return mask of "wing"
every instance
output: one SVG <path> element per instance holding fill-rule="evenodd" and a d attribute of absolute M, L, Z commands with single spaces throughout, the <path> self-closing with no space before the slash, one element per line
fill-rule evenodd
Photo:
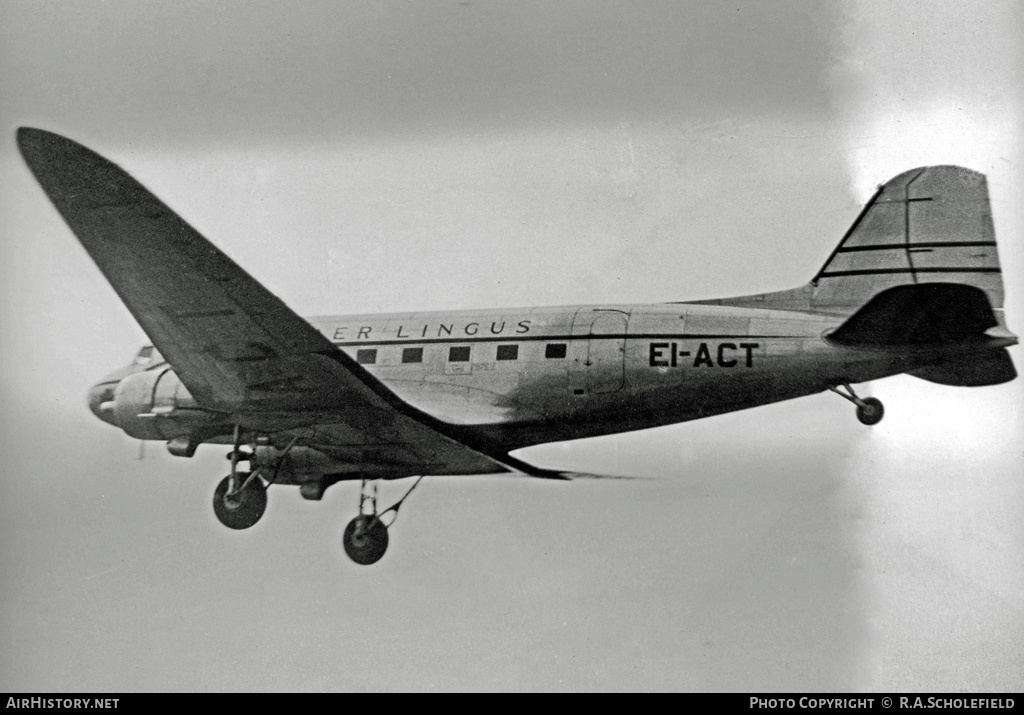
<path fill-rule="evenodd" d="M 482 473 L 514 470 L 555 478 L 559 475 L 521 462 L 462 428 L 444 423 L 408 405 L 307 323 L 121 168 L 87 148 L 60 135 L 37 129 L 19 128 L 17 138 L 20 151 L 46 194 L 137 321 L 201 407 L 241 420 L 241 416 L 272 416 L 278 425 L 332 425 L 333 441 L 399 470 L 421 468 L 420 473 Z"/>
<path fill-rule="evenodd" d="M 196 400 L 206 408 L 222 411 L 331 409 L 341 405 L 349 384 L 326 378 L 334 374 L 333 345 L 122 169 L 87 148 L 58 135 L 40 130 L 23 128 L 18 131 L 18 143 L 24 157 L 45 192 L 137 321 L 170 363 Z"/>

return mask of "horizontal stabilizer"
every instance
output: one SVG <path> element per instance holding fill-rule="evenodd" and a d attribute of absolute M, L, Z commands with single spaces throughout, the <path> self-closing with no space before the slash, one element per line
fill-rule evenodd
<path fill-rule="evenodd" d="M 970 285 L 951 283 L 926 283 L 914 285 L 902 285 L 885 290 L 874 297 L 829 336 L 830 340 L 841 344 L 881 346 L 894 345 L 923 345 L 959 342 L 984 335 L 985 331 L 998 324 L 985 292 L 981 289 Z"/>
<path fill-rule="evenodd" d="M 976 387 L 1001 384 L 1016 379 L 1017 373 L 1008 351 L 1002 349 L 980 356 L 968 358 L 958 362 L 915 370 L 908 373 L 918 378 L 943 385 Z"/>

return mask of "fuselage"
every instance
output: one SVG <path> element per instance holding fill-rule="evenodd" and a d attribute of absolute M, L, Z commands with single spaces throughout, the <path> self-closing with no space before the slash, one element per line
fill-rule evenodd
<path fill-rule="evenodd" d="M 541 442 L 606 434 L 675 423 L 813 393 L 842 381 L 864 381 L 902 370 L 889 359 L 879 362 L 874 351 L 852 350 L 832 344 L 824 336 L 842 320 L 831 315 L 698 304 L 675 303 L 650 305 L 605 305 L 322 317 L 309 319 L 312 324 L 407 403 L 445 422 L 473 427 L 511 448 Z"/>
<path fill-rule="evenodd" d="M 610 434 L 682 422 L 813 394 L 838 384 L 869 381 L 991 349 L 991 343 L 893 348 L 842 345 L 827 336 L 846 319 L 843 314 L 696 303 L 668 303 L 649 305 L 604 305 L 313 317 L 306 319 L 336 346 L 413 408 L 506 450 L 547 442 Z M 138 438 L 168 440 L 193 434 L 197 424 L 209 422 L 170 368 L 157 354 L 145 358 L 147 347 L 134 364 L 105 377 L 91 392 L 90 404 L 96 415 Z M 117 399 L 124 415 L 104 408 L 125 376 L 141 371 L 163 371 L 159 377 L 137 383 L 146 393 Z M 222 442 L 228 439 L 222 431 L 203 441 Z"/>

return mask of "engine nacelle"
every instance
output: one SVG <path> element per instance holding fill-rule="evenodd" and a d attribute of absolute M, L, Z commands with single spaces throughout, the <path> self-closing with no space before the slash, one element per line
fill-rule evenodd
<path fill-rule="evenodd" d="M 201 409 L 170 367 L 163 368 L 133 373 L 120 380 L 114 390 L 113 405 L 104 405 L 104 409 L 110 409 L 115 423 L 133 438 L 151 440 L 167 440 L 191 434 L 199 428 L 216 420 L 215 416 Z"/>

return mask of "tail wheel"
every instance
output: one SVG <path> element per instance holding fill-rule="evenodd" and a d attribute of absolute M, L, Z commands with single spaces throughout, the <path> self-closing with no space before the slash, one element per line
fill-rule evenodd
<path fill-rule="evenodd" d="M 267 503 L 266 487 L 259 477 L 249 480 L 250 474 L 244 472 L 237 474 L 235 483 L 239 485 L 246 484 L 243 489 L 237 490 L 232 494 L 228 493 L 232 483 L 231 477 L 225 477 L 218 485 L 214 493 L 213 504 L 215 514 L 220 522 L 227 527 L 238 530 L 250 528 L 259 521 L 266 509 Z"/>
<path fill-rule="evenodd" d="M 375 515 L 368 515 L 362 514 L 354 518 L 346 527 L 343 536 L 343 544 L 346 554 L 356 563 L 362 565 L 372 565 L 382 558 L 388 546 L 389 540 L 388 530 L 382 521 Z"/>
<path fill-rule="evenodd" d="M 874 425 L 880 422 L 884 415 L 884 408 L 881 401 L 873 397 L 863 398 L 862 403 L 857 407 L 856 414 L 859 421 L 864 424 L 869 426 Z"/>

